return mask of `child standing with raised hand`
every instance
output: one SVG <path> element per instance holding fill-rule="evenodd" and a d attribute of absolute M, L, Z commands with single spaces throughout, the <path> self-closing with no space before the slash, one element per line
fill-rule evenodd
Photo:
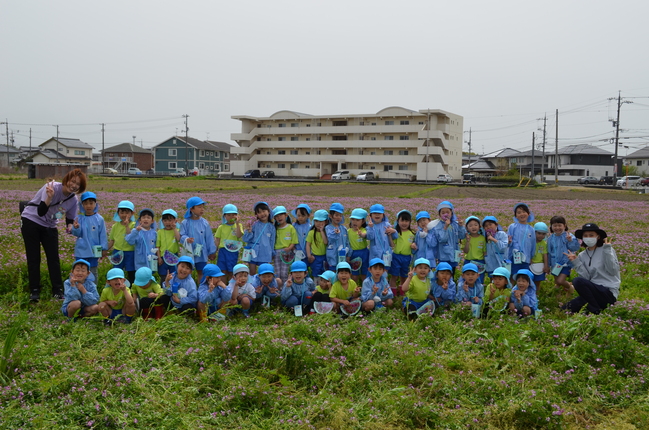
<path fill-rule="evenodd" d="M 124 273 L 121 269 L 111 269 L 107 274 L 107 279 L 108 287 L 103 288 L 99 301 L 99 311 L 106 319 L 104 322 L 108 324 L 118 321 L 129 324 L 132 320 L 132 318 L 136 311 L 136 305 L 129 288 L 126 285 Z"/>
<path fill-rule="evenodd" d="M 102 216 L 98 214 L 98 207 L 96 195 L 92 192 L 86 191 L 81 196 L 79 205 L 81 212 L 80 216 L 75 219 L 73 225 L 71 232 L 77 239 L 75 245 L 74 255 L 77 260 L 84 259 L 90 263 L 90 270 L 96 281 L 98 277 L 97 270 L 99 259 L 107 253 L 108 245 L 106 231 L 105 222 Z"/>
<path fill-rule="evenodd" d="M 298 236 L 298 243 L 295 248 L 295 259 L 296 261 L 300 260 L 308 264 L 306 249 L 306 239 L 311 227 L 311 223 L 309 217 L 311 213 L 311 210 L 308 204 L 299 204 L 296 209 L 291 212 L 295 220 L 293 224 Z"/>
<path fill-rule="evenodd" d="M 391 264 L 393 241 L 397 239 L 398 235 L 396 231 L 390 224 L 384 208 L 381 204 L 375 204 L 370 207 L 370 218 L 367 224 L 366 236 L 369 243 L 369 256 L 370 260 L 374 258 L 379 258 L 383 259 L 386 268 L 389 268 Z"/>
<path fill-rule="evenodd" d="M 192 197 L 187 200 L 186 206 L 187 210 L 182 221 L 180 229 L 181 241 L 192 245 L 193 257 L 193 264 L 197 271 L 198 279 L 202 279 L 202 270 L 209 260 L 213 260 L 216 256 L 216 247 L 211 228 L 207 220 L 203 218 L 205 211 L 205 202 L 199 197 Z"/>
<path fill-rule="evenodd" d="M 278 276 L 283 284 L 288 278 L 289 268 L 294 259 L 294 250 L 298 242 L 298 237 L 297 232 L 293 226 L 284 206 L 276 206 L 273 211 L 273 217 L 275 221 L 276 237 L 274 245 L 274 266 L 278 273 Z"/>
<path fill-rule="evenodd" d="M 366 224 L 365 220 L 368 215 L 367 211 L 361 208 L 355 208 L 350 216 L 350 227 L 348 231 L 348 236 L 351 250 L 351 254 L 348 259 L 352 270 L 352 279 L 358 284 L 364 278 L 366 273 L 368 273 L 369 257 L 368 243 L 366 237 Z"/>
<path fill-rule="evenodd" d="M 474 216 L 468 216 L 465 221 L 465 227 L 467 231 L 466 237 L 464 241 L 464 245 L 463 250 L 465 254 L 465 261 L 475 264 L 478 268 L 480 284 L 484 282 L 485 270 L 486 239 L 482 232 L 480 219 Z"/>
<path fill-rule="evenodd" d="M 536 247 L 535 245 L 535 252 L 532 258 L 529 270 L 534 274 L 533 282 L 540 287 L 540 283 L 546 279 L 546 273 L 550 273 L 548 258 L 546 237 L 548 233 L 548 226 L 542 222 L 537 222 L 534 226 Z"/>
<path fill-rule="evenodd" d="M 485 233 L 486 245 L 485 259 L 486 271 L 490 278 L 493 272 L 499 267 L 504 267 L 508 264 L 506 260 L 508 247 L 508 237 L 498 224 L 497 218 L 493 216 L 487 216 L 482 220 L 482 225 Z"/>
<path fill-rule="evenodd" d="M 114 249 L 113 256 L 121 255 L 119 263 L 113 264 L 113 268 L 119 268 L 126 271 L 127 277 L 130 282 L 134 281 L 135 272 L 134 251 L 135 247 L 126 241 L 126 235 L 130 233 L 135 224 L 134 212 L 135 208 L 132 202 L 125 200 L 119 202 L 117 209 L 113 217 L 115 223 L 112 227 L 108 239 L 108 250 Z"/>
<path fill-rule="evenodd" d="M 443 201 L 437 205 L 437 211 L 440 221 L 433 229 L 438 246 L 437 255 L 439 262 L 446 262 L 451 266 L 454 274 L 456 268 L 461 259 L 461 254 L 459 246 L 460 239 L 466 237 L 466 229 L 464 228 L 454 212 L 454 207 L 450 201 Z"/>
<path fill-rule="evenodd" d="M 390 279 L 390 285 L 395 295 L 399 295 L 397 289 L 397 285 L 401 283 L 408 275 L 412 259 L 413 249 L 415 234 L 411 227 L 412 215 L 408 210 L 401 210 L 397 215 L 397 219 L 394 226 L 397 234 L 392 253 L 391 265 L 389 269 Z"/>
<path fill-rule="evenodd" d="M 409 272 L 408 276 L 400 288 L 405 294 L 403 301 L 403 309 L 409 320 L 415 320 L 417 317 L 416 311 L 427 302 L 428 296 L 431 290 L 431 284 L 429 276 L 430 270 L 430 262 L 426 259 L 415 260 L 413 269 Z"/>
<path fill-rule="evenodd" d="M 375 258 L 370 261 L 368 270 L 369 276 L 364 279 L 362 284 L 361 293 L 362 308 L 364 312 L 370 312 L 380 307 L 392 307 L 394 295 L 387 280 L 384 262 L 379 258 Z"/>
<path fill-rule="evenodd" d="M 515 222 L 509 226 L 507 233 L 510 240 L 509 259 L 513 262 L 511 272 L 514 274 L 523 269 L 528 270 L 532 258 L 536 249 L 535 233 L 533 227 L 528 224 L 534 220 L 534 215 L 530 210 L 527 204 L 523 203 L 517 203 L 514 207 L 514 218 Z"/>
<path fill-rule="evenodd" d="M 326 210 L 317 210 L 314 215 L 313 221 L 313 225 L 308 234 L 306 240 L 306 252 L 308 264 L 313 278 L 317 277 L 326 270 L 326 251 L 328 240 L 325 232 L 325 228 L 328 222 L 328 214 Z"/>
<path fill-rule="evenodd" d="M 136 270 L 142 267 L 148 267 L 153 270 L 157 270 L 157 251 L 156 247 L 157 239 L 157 234 L 155 227 L 154 213 L 151 209 L 145 208 L 140 211 L 138 221 L 135 228 L 126 236 L 126 241 L 135 247 L 134 258 Z"/>
<path fill-rule="evenodd" d="M 327 264 L 329 269 L 335 268 L 338 263 L 346 260 L 349 249 L 349 242 L 347 228 L 343 225 L 344 221 L 344 206 L 340 203 L 334 203 L 330 206 L 329 213 L 329 223 L 325 228 L 325 232 L 327 236 L 328 243 L 326 251 Z"/>
<path fill-rule="evenodd" d="M 242 240 L 243 234 L 243 229 L 242 224 L 238 222 L 238 208 L 232 204 L 226 204 L 222 210 L 222 222 L 217 229 L 215 236 L 215 245 L 218 251 L 217 265 L 223 270 L 227 279 L 231 279 L 233 268 L 237 263 L 239 255 L 239 251 L 243 244 Z"/>
<path fill-rule="evenodd" d="M 437 247 L 436 239 L 434 234 L 428 230 L 428 225 L 430 222 L 430 214 L 426 211 L 419 211 L 416 216 L 416 222 L 417 226 L 413 250 L 415 251 L 413 259 L 426 258 L 432 263 L 436 260 L 435 250 Z"/>
<path fill-rule="evenodd" d="M 547 251 L 549 258 L 550 271 L 555 276 L 555 284 L 557 287 L 561 286 L 565 292 L 570 292 L 571 286 L 567 279 L 572 269 L 573 265 L 567 256 L 570 252 L 575 253 L 580 247 L 579 241 L 569 232 L 565 218 L 561 216 L 553 216 L 550 221 L 550 225 L 552 233 L 547 240 Z"/>
<path fill-rule="evenodd" d="M 273 259 L 273 253 L 276 237 L 276 233 L 275 228 L 271 221 L 271 210 L 266 202 L 261 201 L 256 203 L 253 208 L 256 220 L 248 222 L 243 238 L 247 245 L 242 256 L 242 261 L 249 263 L 250 274 L 256 274 L 257 266 L 264 263 L 270 263 Z"/>
<path fill-rule="evenodd" d="M 90 272 L 90 264 L 81 258 L 73 263 L 72 270 L 70 278 L 65 280 L 64 285 L 64 301 L 61 310 L 64 316 L 74 318 L 78 310 L 79 316 L 83 317 L 92 316 L 99 312 L 99 308 L 97 304 L 99 296 L 94 282 L 88 279 Z"/>
<path fill-rule="evenodd" d="M 177 222 L 177 212 L 172 209 L 167 209 L 162 212 L 162 217 L 157 235 L 156 244 L 158 259 L 158 273 L 163 280 L 169 272 L 174 273 L 177 266 L 165 263 L 165 253 L 172 254 L 172 258 L 177 259 L 179 250 L 179 245 L 181 238 Z"/>

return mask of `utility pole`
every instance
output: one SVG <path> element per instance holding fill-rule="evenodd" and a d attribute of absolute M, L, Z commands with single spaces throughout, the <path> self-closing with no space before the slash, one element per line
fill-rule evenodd
<path fill-rule="evenodd" d="M 533 179 L 535 175 L 534 176 L 535 166 L 535 132 L 533 132 L 532 137 L 532 154 L 531 173 L 530 178 Z"/>
<path fill-rule="evenodd" d="M 615 143 L 614 164 L 613 171 L 613 175 L 614 179 L 613 182 L 615 185 L 617 182 L 617 175 L 618 157 L 619 135 L 620 113 L 621 105 L 624 103 L 633 103 L 630 101 L 622 101 L 621 97 L 621 93 L 622 92 L 618 91 L 617 106 L 617 117 L 615 121 L 612 121 L 615 128 L 616 126 Z M 609 98 L 609 100 L 615 100 L 615 98 Z"/>
<path fill-rule="evenodd" d="M 186 114 L 182 116 L 185 118 L 185 175 L 187 176 L 189 171 L 188 166 L 188 119 L 189 115 Z"/>
<path fill-rule="evenodd" d="M 558 164 L 559 160 L 558 155 L 558 109 L 556 109 L 555 130 L 555 185 L 559 186 L 558 185 Z"/>
<path fill-rule="evenodd" d="M 472 132 L 470 127 L 469 134 L 469 139 L 468 143 L 469 149 L 469 167 L 468 171 L 470 174 L 471 170 L 471 163 L 472 143 L 471 136 Z"/>
<path fill-rule="evenodd" d="M 7 150 L 7 168 L 10 168 L 9 155 L 9 136 L 8 123 L 8 119 L 6 119 L 4 123 L 6 127 L 6 134 L 7 144 L 6 142 Z"/>
<path fill-rule="evenodd" d="M 57 166 L 59 163 L 59 140 L 58 142 L 59 136 L 59 126 L 57 125 L 53 125 L 55 126 L 57 131 L 56 134 L 56 152 L 57 158 L 56 156 L 57 162 Z"/>
<path fill-rule="evenodd" d="M 29 156 L 31 156 L 32 144 L 32 130 L 30 127 L 29 132 Z"/>
<path fill-rule="evenodd" d="M 101 123 L 102 129 L 101 128 L 102 136 L 102 173 L 104 174 L 106 173 L 105 168 L 105 146 L 104 137 L 105 127 L 105 123 Z"/>
<path fill-rule="evenodd" d="M 541 182 L 544 182 L 544 173 L 545 155 L 546 135 L 546 131 L 547 113 L 544 117 L 543 136 L 542 151 L 542 155 L 541 176 Z"/>

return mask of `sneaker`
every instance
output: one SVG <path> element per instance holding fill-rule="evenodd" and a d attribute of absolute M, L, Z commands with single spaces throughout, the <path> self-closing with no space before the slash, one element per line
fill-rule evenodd
<path fill-rule="evenodd" d="M 32 289 L 30 295 L 30 302 L 36 303 L 39 302 L 40 298 L 40 290 L 38 289 Z"/>
<path fill-rule="evenodd" d="M 64 295 L 63 291 L 59 290 L 53 290 L 52 295 L 53 299 L 58 300 L 63 300 L 64 296 Z"/>

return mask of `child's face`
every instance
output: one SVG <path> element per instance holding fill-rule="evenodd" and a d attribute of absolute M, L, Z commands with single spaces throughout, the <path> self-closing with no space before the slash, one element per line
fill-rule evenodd
<path fill-rule="evenodd" d="M 372 213 L 371 212 L 370 217 L 373 223 L 377 224 L 382 222 L 384 218 L 384 214 L 380 213 Z"/>
<path fill-rule="evenodd" d="M 146 214 L 144 214 L 140 217 L 139 221 L 140 225 L 145 228 L 149 228 L 152 224 L 153 223 L 153 219 L 150 215 Z"/>
<path fill-rule="evenodd" d="M 125 279 L 123 278 L 115 278 L 107 281 L 110 287 L 114 290 L 119 290 L 124 288 L 125 286 Z"/>
<path fill-rule="evenodd" d="M 484 224 L 484 228 L 486 231 L 495 232 L 497 231 L 497 224 L 491 221 L 486 221 Z"/>
<path fill-rule="evenodd" d="M 238 216 L 238 214 L 225 214 L 226 223 L 229 224 L 234 224 Z"/>
<path fill-rule="evenodd" d="M 427 275 L 428 275 L 430 271 L 430 267 L 428 265 L 424 264 L 420 264 L 415 267 L 415 270 L 419 279 L 425 279 Z"/>
<path fill-rule="evenodd" d="M 176 219 L 172 217 L 168 216 L 165 218 L 163 218 L 163 223 L 165 230 L 171 230 L 175 228 L 176 226 Z"/>
<path fill-rule="evenodd" d="M 324 221 L 314 221 L 314 226 L 315 224 L 316 229 L 322 229 L 324 227 L 326 222 Z"/>
<path fill-rule="evenodd" d="M 274 218 L 278 225 L 283 226 L 285 223 L 286 225 L 287 216 L 285 213 L 283 214 L 279 214 L 274 217 Z"/>
<path fill-rule="evenodd" d="M 249 273 L 247 272 L 240 272 L 236 274 L 235 273 L 234 277 L 237 284 L 241 286 L 242 285 L 243 285 L 248 281 Z"/>
<path fill-rule="evenodd" d="M 341 213 L 337 212 L 332 212 L 334 213 L 330 215 L 333 223 L 336 225 L 339 225 L 342 221 L 343 216 Z"/>
<path fill-rule="evenodd" d="M 274 278 L 274 274 L 272 273 L 265 273 L 261 275 L 259 275 L 259 278 L 262 284 L 267 285 L 268 285 L 272 282 Z"/>
<path fill-rule="evenodd" d="M 423 229 L 424 228 L 430 223 L 430 219 L 426 218 L 421 218 L 417 223 L 418 226 Z"/>
<path fill-rule="evenodd" d="M 401 218 L 399 218 L 398 222 L 399 226 L 402 231 L 407 230 L 410 228 L 410 224 L 411 222 L 412 221 Z"/>
<path fill-rule="evenodd" d="M 517 281 L 516 279 L 518 289 L 521 291 L 526 291 L 529 286 L 529 280 L 524 276 L 518 276 Z"/>
<path fill-rule="evenodd" d="M 187 263 L 183 262 L 179 262 L 177 266 L 177 277 L 180 279 L 185 279 L 192 274 L 192 266 Z"/>
<path fill-rule="evenodd" d="M 351 277 L 351 272 L 347 271 L 349 270 L 342 269 L 337 273 L 337 277 L 339 281 L 343 284 L 346 284 L 349 280 Z"/>
<path fill-rule="evenodd" d="M 126 221 L 129 220 L 133 213 L 130 209 L 123 208 L 119 208 L 121 209 L 118 209 L 118 215 L 122 221 Z"/>
<path fill-rule="evenodd" d="M 304 271 L 296 271 L 291 273 L 293 281 L 297 283 L 301 283 L 303 282 L 305 278 L 307 273 Z"/>
<path fill-rule="evenodd" d="M 452 210 L 449 208 L 442 208 L 439 212 L 439 218 L 445 221 L 451 218 L 452 216 Z"/>
<path fill-rule="evenodd" d="M 555 235 L 559 235 L 563 234 L 566 229 L 566 226 L 562 223 L 555 223 L 551 225 L 551 228 L 553 232 Z"/>
<path fill-rule="evenodd" d="M 507 287 L 507 280 L 504 276 L 493 276 L 492 281 L 494 285 L 497 289 L 501 289 L 501 290 Z"/>
<path fill-rule="evenodd" d="M 350 222 L 352 227 L 356 228 L 360 228 L 362 227 L 362 223 L 363 221 L 359 219 L 356 219 L 352 218 Z"/>
<path fill-rule="evenodd" d="M 321 277 L 319 277 L 319 286 L 324 290 L 329 290 L 331 287 L 331 282 Z"/>
<path fill-rule="evenodd" d="M 545 239 L 546 235 L 546 233 L 537 231 L 536 233 L 535 231 L 536 237 L 536 241 L 539 242 L 543 241 Z"/>
<path fill-rule="evenodd" d="M 447 284 L 450 280 L 452 275 L 451 271 L 445 270 L 441 270 L 437 272 L 437 284 L 440 285 Z"/>
<path fill-rule="evenodd" d="M 204 214 L 205 210 L 205 206 L 204 204 L 200 204 L 195 206 L 190 209 L 191 215 L 192 213 L 192 218 L 201 218 Z"/>
<path fill-rule="evenodd" d="M 516 210 L 515 216 L 519 223 L 526 223 L 529 216 L 529 213 L 522 207 L 518 207 Z"/>
<path fill-rule="evenodd" d="M 478 278 L 478 274 L 479 273 L 468 270 L 462 274 L 462 276 L 465 281 L 465 283 L 471 286 L 475 284 L 475 283 Z"/>
<path fill-rule="evenodd" d="M 478 234 L 480 229 L 480 224 L 475 220 L 470 220 L 468 224 L 466 224 L 466 228 L 469 233 L 472 234 Z"/>
<path fill-rule="evenodd" d="M 88 267 L 84 264 L 78 264 L 73 268 L 72 273 L 73 280 L 83 283 L 89 275 L 89 271 Z"/>
<path fill-rule="evenodd" d="M 380 280 L 380 279 L 383 275 L 385 270 L 384 266 L 383 266 L 379 264 L 374 264 L 376 265 L 369 267 L 369 271 L 372 277 L 375 282 Z"/>
<path fill-rule="evenodd" d="M 304 224 L 307 222 L 308 218 L 308 213 L 306 213 L 306 211 L 299 209 L 301 210 L 296 211 L 296 219 L 299 225 L 300 224 Z"/>
<path fill-rule="evenodd" d="M 258 209 L 255 214 L 256 214 L 257 219 L 262 222 L 267 222 L 269 218 L 270 214 L 269 210 L 265 209 Z"/>
<path fill-rule="evenodd" d="M 96 201 L 93 199 L 87 199 L 82 202 L 82 205 L 84 209 L 86 215 L 93 215 L 96 207 Z"/>

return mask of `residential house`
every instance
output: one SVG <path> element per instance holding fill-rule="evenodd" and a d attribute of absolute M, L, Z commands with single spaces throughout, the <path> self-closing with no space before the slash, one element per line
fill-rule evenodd
<path fill-rule="evenodd" d="M 90 166 L 93 148 L 92 146 L 78 139 L 66 138 L 58 138 L 52 137 L 39 145 L 40 152 L 34 156 L 32 161 L 35 165 L 41 163 L 47 164 L 54 163 L 58 164 L 79 165 L 83 165 Z"/>
<path fill-rule="evenodd" d="M 486 161 L 496 169 L 498 175 L 505 175 L 512 167 L 517 166 L 518 160 L 516 156 L 522 152 L 511 148 L 503 148 L 480 156 L 480 159 Z"/>
<path fill-rule="evenodd" d="M 645 176 L 649 176 L 649 146 L 645 146 L 645 147 L 628 155 L 624 157 L 624 162 L 630 166 L 635 166 L 637 169 L 639 175 Z M 621 172 L 618 176 L 622 176 Z"/>
<path fill-rule="evenodd" d="M 14 164 L 19 157 L 20 151 L 16 147 L 5 145 L 0 145 L 0 167 L 5 168 L 10 167 L 10 164 Z"/>
<path fill-rule="evenodd" d="M 546 152 L 547 164 L 546 179 L 555 174 L 555 167 L 558 171 L 558 175 L 557 179 L 560 181 L 575 181 L 584 176 L 614 176 L 614 154 L 599 147 L 587 144 L 577 144 L 558 148 L 558 156 L 553 152 Z M 618 172 L 622 171 L 622 159 L 618 158 Z M 623 176 L 618 173 L 618 176 Z"/>
<path fill-rule="evenodd" d="M 198 170 L 200 175 L 209 175 L 230 170 L 230 149 L 232 146 L 224 142 L 208 141 L 203 141 L 189 137 L 186 140 L 184 136 L 174 136 L 153 147 L 155 171 L 159 173 L 171 173 L 177 171 L 177 169 L 184 169 L 187 171 Z"/>
<path fill-rule="evenodd" d="M 154 168 L 153 154 L 152 149 L 139 147 L 131 143 L 123 143 L 105 149 L 104 151 L 99 151 L 102 155 L 101 160 L 104 169 L 112 168 L 120 172 L 127 172 L 129 168 L 135 167 L 144 172 Z"/>

